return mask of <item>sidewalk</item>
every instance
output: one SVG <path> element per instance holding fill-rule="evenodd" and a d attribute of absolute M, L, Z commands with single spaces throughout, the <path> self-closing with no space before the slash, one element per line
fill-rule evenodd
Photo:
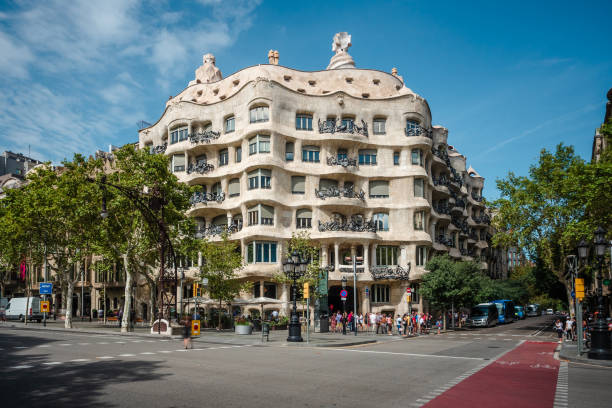
<path fill-rule="evenodd" d="M 597 360 L 588 358 L 587 351 L 583 351 L 581 355 L 578 355 L 578 347 L 577 342 L 573 341 L 568 341 L 564 340 L 560 345 L 559 358 L 567 361 L 601 366 L 612 367 L 612 360 Z"/>
<path fill-rule="evenodd" d="M 345 335 L 337 333 L 310 333 L 310 340 L 307 344 L 306 332 L 302 331 L 303 343 L 287 342 L 287 330 L 270 330 L 269 335 L 269 341 L 262 340 L 261 332 L 255 332 L 251 335 L 236 335 L 232 330 L 218 331 L 211 329 L 204 329 L 199 336 L 193 338 L 194 342 L 236 345 L 274 345 L 306 347 L 343 347 L 394 341 L 409 340 L 396 335 L 391 336 L 382 334 L 378 335 L 360 331 L 356 337 L 353 332 Z M 106 327 L 96 322 L 81 321 L 77 320 L 73 322 L 73 329 L 64 329 L 64 321 L 47 321 L 47 327 L 43 327 L 42 323 L 29 323 L 25 325 L 19 322 L 0 322 L 0 328 L 14 328 L 26 330 L 54 331 L 74 333 L 86 333 L 123 336 L 181 338 L 180 334 L 171 336 L 151 334 L 149 327 L 135 327 L 132 332 L 122 333 L 118 327 Z"/>

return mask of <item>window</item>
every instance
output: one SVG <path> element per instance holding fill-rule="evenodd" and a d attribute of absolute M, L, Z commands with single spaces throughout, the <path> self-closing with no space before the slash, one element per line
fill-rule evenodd
<path fill-rule="evenodd" d="M 347 149 L 338 149 L 337 153 L 337 157 L 338 161 L 342 160 L 346 160 L 348 157 L 348 153 Z"/>
<path fill-rule="evenodd" d="M 211 220 L 211 225 L 216 226 L 226 226 L 228 225 L 228 221 L 227 216 L 222 214 L 213 218 L 212 222 Z"/>
<path fill-rule="evenodd" d="M 370 299 L 372 303 L 388 303 L 390 300 L 390 286 L 388 285 L 374 284 L 370 293 Z"/>
<path fill-rule="evenodd" d="M 399 165 L 400 163 L 400 152 L 397 152 L 397 151 L 393 153 L 393 164 L 395 165 Z"/>
<path fill-rule="evenodd" d="M 424 180 L 420 178 L 416 178 L 415 180 L 414 178 L 414 196 L 417 197 L 424 197 Z"/>
<path fill-rule="evenodd" d="M 271 189 L 271 170 L 265 169 L 258 169 L 248 173 L 248 188 L 251 189 L 263 188 L 264 189 Z"/>
<path fill-rule="evenodd" d="M 207 162 L 207 158 L 206 154 L 202 154 L 196 157 L 196 163 L 197 165 L 206 164 Z"/>
<path fill-rule="evenodd" d="M 409 136 L 415 136 L 420 135 L 420 132 L 421 128 L 418 122 L 417 121 L 408 119 L 406 122 L 406 134 Z"/>
<path fill-rule="evenodd" d="M 240 147 L 236 147 L 235 154 L 235 159 L 236 163 L 237 163 L 241 162 L 242 156 L 242 148 Z"/>
<path fill-rule="evenodd" d="M 363 150 L 359 150 L 359 165 L 376 165 L 376 156 L 377 152 L 376 150 L 368 149 L 361 149 Z"/>
<path fill-rule="evenodd" d="M 185 140 L 188 138 L 188 127 L 180 127 L 182 128 L 177 128 L 171 131 L 170 134 L 171 144 L 177 143 L 177 142 Z"/>
<path fill-rule="evenodd" d="M 257 135 L 249 140 L 249 155 L 260 153 L 270 153 L 270 135 Z"/>
<path fill-rule="evenodd" d="M 291 178 L 292 194 L 305 194 L 305 176 L 292 176 Z"/>
<path fill-rule="evenodd" d="M 238 178 L 234 178 L 229 181 L 228 187 L 228 191 L 229 197 L 235 197 L 240 195 L 240 179 Z"/>
<path fill-rule="evenodd" d="M 252 208 L 248 209 L 248 226 L 261 224 L 262 225 L 273 225 L 274 217 L 274 208 L 270 206 L 260 204 Z"/>
<path fill-rule="evenodd" d="M 424 230 L 425 228 L 425 212 L 423 211 L 415 211 L 414 214 L 414 229 L 417 230 Z"/>
<path fill-rule="evenodd" d="M 337 180 L 329 179 L 320 179 L 319 184 L 319 190 L 328 190 L 332 188 L 337 188 L 338 186 L 338 182 Z"/>
<path fill-rule="evenodd" d="M 185 155 L 183 154 L 176 154 L 174 155 L 173 156 L 173 172 L 181 172 L 185 171 Z"/>
<path fill-rule="evenodd" d="M 421 149 L 413 149 L 411 153 L 411 161 L 412 165 L 416 165 L 423 166 L 423 153 Z"/>
<path fill-rule="evenodd" d="M 376 264 L 379 266 L 398 265 L 398 259 L 399 247 L 395 246 L 387 246 L 379 245 L 376 249 Z"/>
<path fill-rule="evenodd" d="M 274 283 L 268 282 L 264 282 L 264 297 L 275 299 L 277 298 L 276 284 Z"/>
<path fill-rule="evenodd" d="M 427 262 L 427 247 L 421 246 L 417 246 L 416 249 L 416 265 L 419 266 L 424 266 Z"/>
<path fill-rule="evenodd" d="M 354 119 L 352 118 L 342 118 L 341 121 L 341 126 L 346 129 L 347 132 L 352 132 L 354 125 Z"/>
<path fill-rule="evenodd" d="M 223 149 L 219 151 L 219 166 L 223 166 L 228 164 L 229 160 L 229 156 L 228 149 Z"/>
<path fill-rule="evenodd" d="M 153 154 L 153 143 L 151 142 L 145 144 L 144 149 L 148 151 L 151 154 Z"/>
<path fill-rule="evenodd" d="M 285 157 L 286 161 L 293 161 L 294 159 L 294 143 L 292 142 L 288 142 L 286 143 L 285 152 Z"/>
<path fill-rule="evenodd" d="M 389 198 L 389 182 L 386 180 L 370 180 L 369 183 L 369 198 Z"/>
<path fill-rule="evenodd" d="M 373 215 L 373 220 L 375 223 L 377 231 L 388 231 L 389 229 L 389 215 L 386 213 L 377 213 Z"/>
<path fill-rule="evenodd" d="M 277 263 L 277 242 L 259 241 L 254 241 L 247 244 L 247 263 Z M 265 285 L 264 288 L 265 291 Z"/>
<path fill-rule="evenodd" d="M 312 130 L 312 115 L 301 114 L 297 114 L 299 115 L 296 115 L 296 129 L 299 130 Z"/>
<path fill-rule="evenodd" d="M 261 107 L 257 107 L 250 109 L 250 123 L 265 122 L 269 120 L 269 107 L 267 106 L 259 106 Z"/>
<path fill-rule="evenodd" d="M 302 161 L 305 162 L 319 162 L 319 158 L 320 148 L 317 146 L 304 146 L 302 150 Z"/>
<path fill-rule="evenodd" d="M 214 183 L 211 189 L 211 193 L 219 195 L 222 194 L 222 190 L 221 183 L 219 182 L 215 182 L 217 183 Z"/>
<path fill-rule="evenodd" d="M 419 303 L 420 301 L 420 288 L 418 284 L 413 284 L 411 294 L 411 302 L 414 303 Z"/>
<path fill-rule="evenodd" d="M 311 227 L 312 214 L 312 210 L 310 209 L 298 209 L 296 212 L 296 228 L 301 229 L 310 229 Z"/>
<path fill-rule="evenodd" d="M 385 130 L 386 120 L 384 119 L 374 119 L 373 124 L 373 133 L 376 134 L 385 134 Z"/>
<path fill-rule="evenodd" d="M 234 131 L 235 131 L 235 117 L 233 116 L 231 116 L 225 119 L 225 133 L 230 133 Z"/>

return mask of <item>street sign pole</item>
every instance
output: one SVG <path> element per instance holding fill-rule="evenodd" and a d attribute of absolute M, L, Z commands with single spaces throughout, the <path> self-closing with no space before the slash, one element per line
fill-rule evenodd
<path fill-rule="evenodd" d="M 306 323 L 307 337 L 307 345 L 309 342 L 309 335 L 310 317 L 309 300 L 309 296 L 307 299 L 307 319 Z"/>
<path fill-rule="evenodd" d="M 576 303 L 576 319 L 577 333 L 578 339 L 577 337 L 578 356 L 581 356 L 582 351 L 583 347 L 583 338 L 582 315 L 582 304 L 581 300 L 577 298 L 575 301 Z"/>
<path fill-rule="evenodd" d="M 353 319 L 353 323 L 354 335 L 357 336 L 357 328 L 356 319 L 357 313 L 356 315 L 357 309 L 357 301 L 356 274 L 356 255 L 353 255 L 352 259 L 353 267 L 353 289 L 354 295 L 353 293 L 354 302 Z"/>

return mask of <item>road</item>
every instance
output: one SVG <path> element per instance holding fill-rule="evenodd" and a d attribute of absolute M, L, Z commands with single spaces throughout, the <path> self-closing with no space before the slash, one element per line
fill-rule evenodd
<path fill-rule="evenodd" d="M 4 406 L 94 406 L 117 407 L 143 405 L 150 407 L 285 407 L 370 407 L 447 406 L 445 398 L 453 401 L 453 407 L 474 406 L 487 403 L 477 399 L 483 395 L 495 395 L 497 408 L 508 406 L 554 406 L 564 407 L 605 406 L 612 398 L 612 370 L 557 362 L 552 356 L 556 339 L 550 330 L 550 318 L 539 317 L 500 327 L 457 332 L 406 339 L 385 337 L 384 342 L 357 347 L 295 347 L 283 345 L 228 345 L 205 341 L 205 336 L 194 343 L 194 349 L 184 350 L 181 339 L 162 339 L 146 336 L 139 337 L 0 327 L 0 351 L 3 376 L 0 388 Z M 585 399 L 583 389 L 597 389 L 597 393 Z M 569 387 L 562 381 L 569 377 Z"/>

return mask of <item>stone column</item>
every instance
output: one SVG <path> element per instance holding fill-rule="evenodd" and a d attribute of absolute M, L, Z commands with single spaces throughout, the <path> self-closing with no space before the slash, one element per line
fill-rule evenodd
<path fill-rule="evenodd" d="M 328 265 L 328 248 L 330 248 L 326 245 L 321 245 L 321 266 L 324 267 Z"/>
<path fill-rule="evenodd" d="M 363 253 L 364 259 L 363 261 L 364 273 L 369 273 L 370 268 L 369 261 L 369 245 L 370 244 L 366 243 L 364 244 L 363 245 Z"/>
<path fill-rule="evenodd" d="M 281 295 L 280 300 L 284 302 L 281 307 L 280 310 L 280 314 L 284 316 L 289 316 L 290 314 L 290 308 L 289 289 L 289 285 L 287 284 L 282 284 L 281 287 Z"/>
<path fill-rule="evenodd" d="M 372 247 L 372 266 L 376 266 L 377 265 L 376 252 L 378 244 L 373 244 Z"/>
<path fill-rule="evenodd" d="M 400 254 L 399 265 L 403 267 L 408 263 L 407 245 L 401 245 L 400 248 Z"/>
<path fill-rule="evenodd" d="M 228 162 L 231 163 L 235 164 L 236 163 L 235 159 L 236 159 L 235 155 L 236 147 L 234 146 L 228 146 Z"/>
<path fill-rule="evenodd" d="M 370 284 L 366 284 L 362 289 L 363 298 L 362 303 L 362 311 L 365 315 L 365 313 L 369 313 L 371 312 L 371 308 L 370 297 L 365 295 L 365 288 L 368 287 L 370 291 L 372 290 L 372 286 Z"/>
<path fill-rule="evenodd" d="M 340 271 L 339 266 L 340 265 L 339 260 L 339 244 L 336 242 L 334 242 L 334 252 L 335 260 L 334 258 L 335 266 L 335 272 L 339 272 Z"/>
<path fill-rule="evenodd" d="M 260 280 L 259 282 L 260 286 L 259 291 L 259 297 L 263 297 L 264 295 L 264 280 Z"/>

